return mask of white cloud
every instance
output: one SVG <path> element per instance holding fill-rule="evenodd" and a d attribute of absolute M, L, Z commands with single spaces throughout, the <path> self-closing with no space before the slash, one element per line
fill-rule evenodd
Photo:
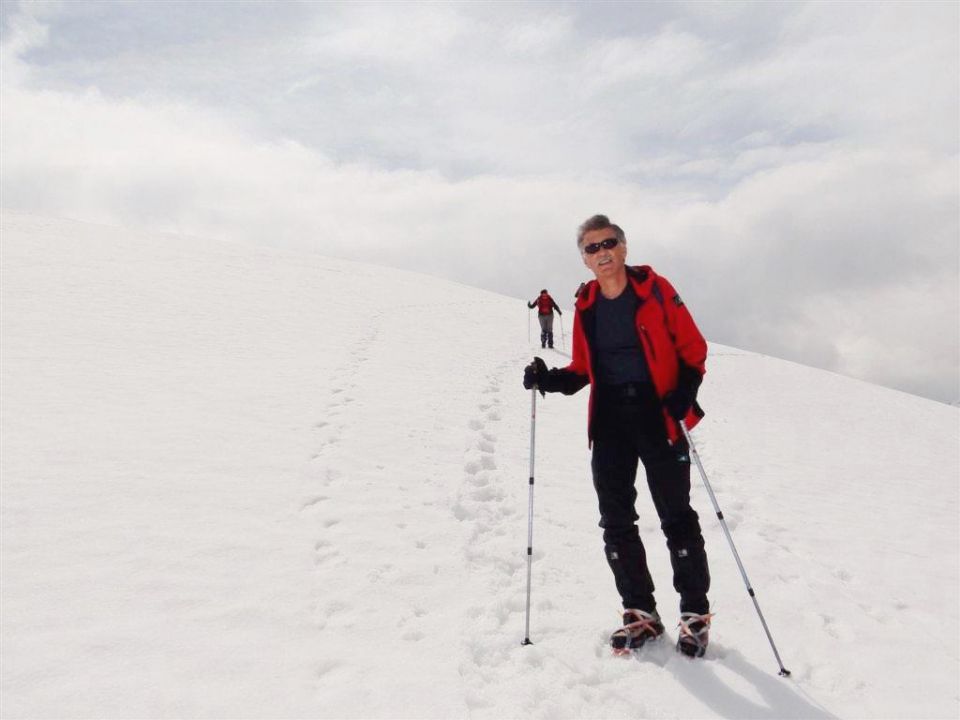
<path fill-rule="evenodd" d="M 898 6 L 874 13 L 846 5 L 838 15 L 814 5 L 793 5 L 753 15 L 724 7 L 618 5 L 622 19 L 605 6 L 588 16 L 575 6 L 517 6 L 514 13 L 476 5 L 302 5 L 268 13 L 248 4 L 217 25 L 217 8 L 206 7 L 195 17 L 174 2 L 159 23 L 156 5 L 27 6 L 4 16 L 1 181 L 4 207 L 216 237 L 315 247 L 323 252 L 417 269 L 520 296 L 548 284 L 564 302 L 585 274 L 572 247 L 575 225 L 594 212 L 607 212 L 628 230 L 632 260 L 653 263 L 678 284 L 712 339 L 799 360 L 955 401 L 958 360 L 958 37 L 953 6 Z M 178 12 L 195 23 L 178 34 Z M 101 22 L 84 26 L 84 12 L 95 12 Z M 146 35 L 138 45 L 126 37 L 135 30 Z"/>

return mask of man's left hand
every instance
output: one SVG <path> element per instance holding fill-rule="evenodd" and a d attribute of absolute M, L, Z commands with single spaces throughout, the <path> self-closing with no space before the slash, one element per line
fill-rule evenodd
<path fill-rule="evenodd" d="M 668 392 L 663 399 L 663 405 L 672 418 L 678 422 L 685 419 L 692 406 L 693 401 L 688 394 L 678 389 Z"/>

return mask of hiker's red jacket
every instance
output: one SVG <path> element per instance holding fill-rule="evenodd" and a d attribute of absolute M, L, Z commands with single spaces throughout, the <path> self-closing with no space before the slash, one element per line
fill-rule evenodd
<path fill-rule="evenodd" d="M 558 305 L 550 295 L 542 292 L 536 299 L 528 303 L 528 308 L 533 309 L 531 308 L 537 307 L 538 311 L 538 315 L 552 315 L 555 308 L 559 314 L 563 315 Z"/>
<path fill-rule="evenodd" d="M 656 393 L 660 399 L 683 383 L 696 390 L 705 371 L 707 344 L 686 307 L 671 284 L 648 266 L 627 267 L 628 280 L 638 299 L 635 324 Z M 591 387 L 588 424 L 588 435 L 592 441 L 592 424 L 594 409 L 594 387 L 596 383 L 593 367 L 593 356 L 590 342 L 593 336 L 594 307 L 599 289 L 599 283 L 594 279 L 584 287 L 577 298 L 573 332 L 572 362 L 564 368 L 551 370 L 546 389 L 572 394 L 589 383 Z M 672 442 L 683 436 L 678 424 L 664 408 L 663 415 L 668 436 Z M 694 427 L 704 414 L 695 402 L 685 419 L 688 429 Z"/>

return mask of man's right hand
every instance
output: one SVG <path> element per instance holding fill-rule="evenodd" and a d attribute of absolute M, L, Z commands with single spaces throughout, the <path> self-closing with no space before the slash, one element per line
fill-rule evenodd
<path fill-rule="evenodd" d="M 535 387 L 545 396 L 545 392 L 541 385 L 546 378 L 548 373 L 547 367 L 544 361 L 539 357 L 535 357 L 531 363 L 524 369 L 523 385 L 525 389 L 529 390 Z"/>

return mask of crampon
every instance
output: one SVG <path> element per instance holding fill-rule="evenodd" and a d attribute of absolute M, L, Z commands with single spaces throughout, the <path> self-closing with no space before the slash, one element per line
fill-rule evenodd
<path fill-rule="evenodd" d="M 687 656 L 696 658 L 704 656 L 709 640 L 709 632 L 712 614 L 702 614 L 683 612 L 678 625 L 680 634 L 677 643 L 677 650 Z"/>
<path fill-rule="evenodd" d="M 647 641 L 656 639 L 664 633 L 664 627 L 658 614 L 635 609 L 626 609 L 623 613 L 623 621 L 624 625 L 613 633 L 610 638 L 610 644 L 614 655 L 627 655 L 643 646 Z"/>

